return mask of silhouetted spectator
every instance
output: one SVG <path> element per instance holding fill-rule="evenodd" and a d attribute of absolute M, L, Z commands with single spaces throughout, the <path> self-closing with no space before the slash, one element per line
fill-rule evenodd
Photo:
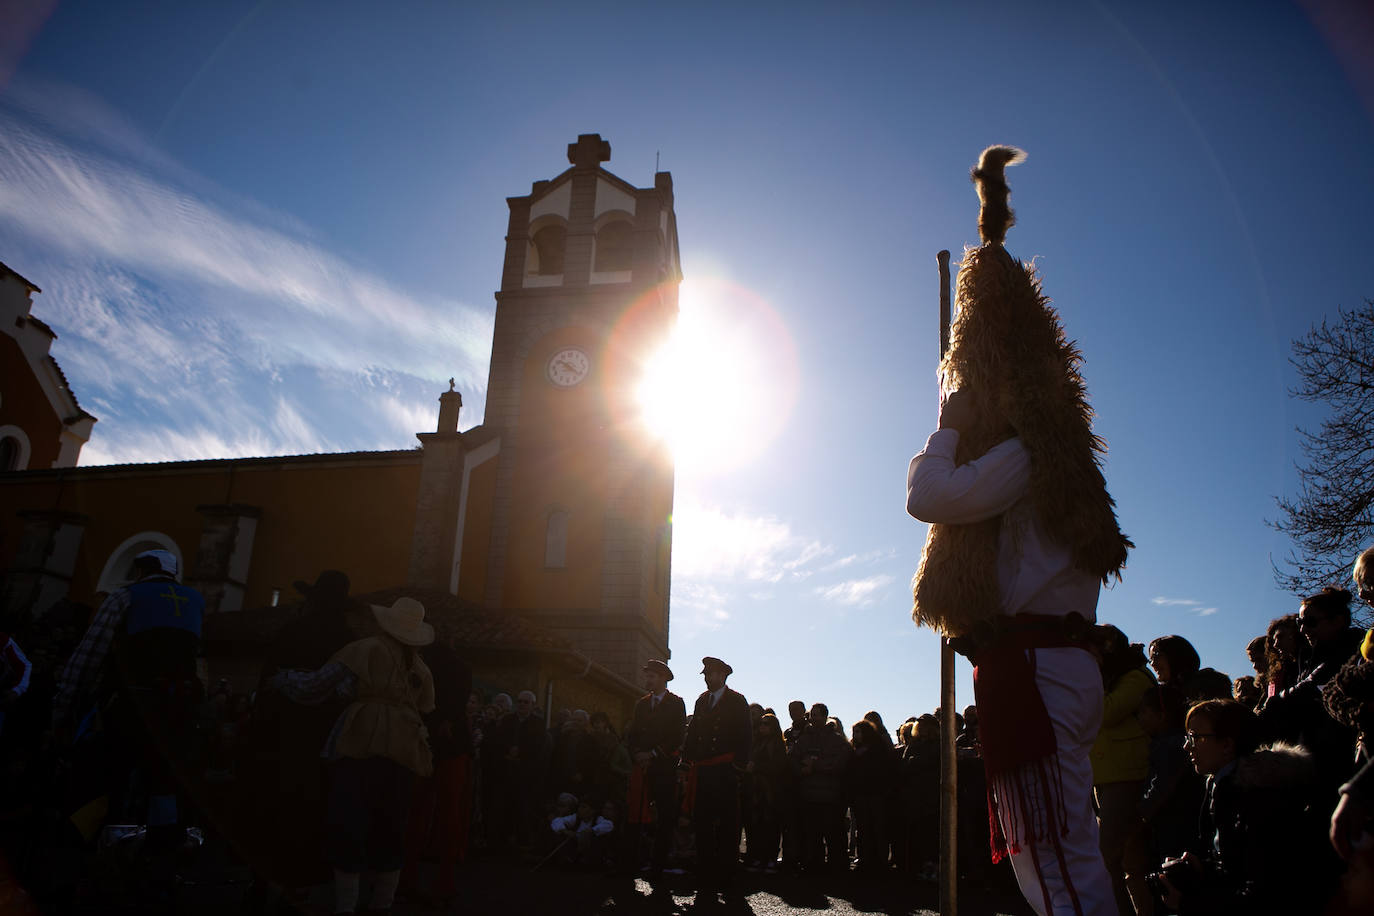
<path fill-rule="evenodd" d="M 1333 849 L 1348 863 L 1340 899 L 1330 912 L 1338 915 L 1374 912 L 1374 761 L 1374 680 L 1374 630 L 1369 630 L 1361 647 L 1361 655 L 1348 661 L 1328 683 L 1323 692 L 1324 704 L 1333 718 L 1355 730 L 1357 737 L 1356 754 L 1358 770 L 1350 780 L 1340 787 L 1340 799 L 1330 819 L 1328 833 Z M 1361 554 L 1355 565 L 1355 586 L 1365 603 L 1374 603 L 1374 547 Z"/>
<path fill-rule="evenodd" d="M 1145 693 L 1138 714 L 1140 725 L 1150 737 L 1148 778 L 1139 806 L 1141 817 L 1149 829 L 1152 862 L 1179 857 L 1192 846 L 1197 836 L 1198 812 L 1203 792 L 1202 781 L 1193 767 L 1184 744 L 1186 710 L 1181 691 L 1174 687 L 1158 686 Z"/>
<path fill-rule="evenodd" d="M 780 726 L 775 716 L 765 713 L 757 724 L 748 767 L 749 805 L 746 815 L 747 830 L 746 869 L 776 872 L 787 791 L 791 776 L 787 752 Z"/>
<path fill-rule="evenodd" d="M 1135 716 L 1143 698 L 1155 685 L 1141 644 L 1131 644 L 1123 632 L 1114 626 L 1100 625 L 1094 628 L 1092 643 L 1101 660 L 1104 689 L 1103 722 L 1090 754 L 1099 827 L 1099 842 L 1105 864 L 1110 875 L 1118 910 L 1123 914 L 1152 914 L 1153 900 L 1144 880 L 1150 869 L 1139 805 L 1149 771 L 1149 738 Z"/>
<path fill-rule="evenodd" d="M 826 866 L 832 870 L 848 870 L 848 845 L 844 827 L 846 770 L 852 751 L 848 742 L 829 725 L 827 707 L 822 702 L 811 706 L 806 729 L 788 750 L 801 806 L 803 868 L 814 871 Z"/>
<path fill-rule="evenodd" d="M 1194 675 L 1187 686 L 1188 701 L 1193 704 L 1212 699 L 1233 699 L 1233 682 L 1229 675 L 1209 667 L 1204 667 Z"/>
<path fill-rule="evenodd" d="M 598 710 L 590 715 L 589 743 L 592 754 L 587 783 L 589 791 L 593 796 L 604 799 L 625 799 L 629 775 L 632 768 L 632 761 L 627 747 L 617 734 L 608 715 Z"/>
<path fill-rule="evenodd" d="M 1350 750 L 1354 739 L 1353 731 L 1330 717 L 1322 703 L 1322 689 L 1347 660 L 1359 653 L 1364 633 L 1350 626 L 1351 592 L 1327 586 L 1322 592 L 1304 599 L 1299 614 L 1299 627 L 1311 648 L 1311 654 L 1298 681 L 1270 699 L 1263 710 L 1262 719 L 1269 736 L 1301 744 L 1313 753 L 1316 767 L 1315 785 L 1322 806 L 1335 805 L 1338 787 L 1354 772 Z"/>
<path fill-rule="evenodd" d="M 782 846 L 782 855 L 784 866 L 791 871 L 799 871 L 802 867 L 803 832 L 800 800 L 796 795 L 796 784 L 794 779 L 789 778 L 785 785 Z M 792 700 L 788 706 L 790 723 L 783 732 L 784 741 L 789 751 L 805 730 L 807 723 L 807 707 L 802 700 Z"/>
<path fill-rule="evenodd" d="M 873 724 L 877 731 L 877 736 L 890 748 L 894 747 L 894 737 L 887 729 L 880 714 L 877 711 L 871 710 L 864 714 L 863 719 Z"/>
<path fill-rule="evenodd" d="M 474 744 L 478 749 L 478 801 L 481 817 L 481 834 L 484 844 L 494 851 L 502 851 L 510 844 L 513 826 L 506 812 L 506 786 L 508 779 L 508 767 L 503 743 L 502 722 L 514 709 L 514 702 L 507 693 L 496 693 L 484 707 L 481 725 L 474 737 Z"/>
<path fill-rule="evenodd" d="M 1256 687 L 1262 696 L 1266 693 L 1269 662 L 1268 638 L 1262 635 L 1253 638 L 1247 645 L 1246 651 L 1248 659 L 1254 670 L 1254 680 Z"/>
<path fill-rule="evenodd" d="M 1256 749 L 1257 721 L 1254 714 L 1233 700 L 1214 700 L 1195 705 L 1186 717 L 1187 745 L 1196 770 L 1208 778 L 1198 849 L 1185 854 L 1180 861 L 1186 877 L 1164 878 L 1165 902 L 1186 916 L 1219 913 L 1286 914 L 1322 912 L 1329 889 L 1312 879 L 1312 852 L 1321 848 L 1319 836 L 1314 838 L 1304 809 L 1312 777 L 1312 761 L 1304 749 L 1284 746 Z"/>
<path fill-rule="evenodd" d="M 804 702 L 799 700 L 794 700 L 789 703 L 788 709 L 790 721 L 790 725 L 785 729 L 783 734 L 785 742 L 789 746 L 799 737 L 805 729 L 807 724 L 807 708 Z"/>
<path fill-rule="evenodd" d="M 1182 691 L 1186 702 L 1193 702 L 1198 690 L 1196 679 L 1201 663 L 1197 652 L 1188 640 L 1178 634 L 1155 638 L 1148 646 L 1148 660 L 1160 684 L 1175 687 Z M 1228 681 L 1225 695 L 1230 696 L 1230 686 Z"/>
<path fill-rule="evenodd" d="M 575 709 L 558 732 L 551 733 L 553 745 L 549 771 L 550 787 L 553 792 L 569 791 L 581 798 L 592 792 L 591 784 L 594 779 L 598 761 L 598 749 L 590 733 L 590 716 L 584 709 Z"/>
<path fill-rule="evenodd" d="M 257 698 L 247 730 L 244 783 L 245 828 L 254 832 L 248 847 L 256 855 L 253 864 L 261 878 L 297 890 L 328 880 L 330 873 L 325 854 L 325 764 L 319 755 L 334 724 L 349 702 L 342 697 L 329 697 L 312 706 L 300 705 L 262 687 L 281 670 L 318 670 L 338 651 L 361 635 L 351 630 L 346 616 L 356 603 L 349 598 L 349 577 L 338 569 L 321 571 L 313 585 L 298 580 L 293 585 L 305 598 L 302 614 L 282 628 L 267 651 L 259 676 Z"/>
<path fill-rule="evenodd" d="M 435 708 L 424 720 L 433 754 L 433 774 L 418 780 L 412 801 L 406 840 L 406 861 L 400 884 L 407 894 L 420 896 L 419 865 L 422 859 L 431 859 L 437 866 L 430 899 L 440 903 L 450 902 L 457 892 L 455 870 L 467 849 L 466 836 L 470 800 L 469 780 L 472 746 L 467 717 L 472 684 L 471 669 L 451 647 L 436 641 L 419 652 L 434 680 Z"/>
<path fill-rule="evenodd" d="M 963 714 L 964 726 L 956 739 L 956 747 L 961 751 L 969 751 L 976 752 L 978 745 L 978 713 L 976 705 L 969 704 L 965 709 Z"/>
<path fill-rule="evenodd" d="M 493 808 L 490 813 L 495 834 L 494 845 L 499 849 L 514 840 L 520 846 L 529 848 L 533 844 L 544 769 L 547 759 L 547 733 L 543 723 L 535 713 L 535 695 L 526 689 L 517 695 L 514 711 L 504 715 L 487 739 L 487 749 L 494 755 L 499 781 L 494 789 Z"/>
<path fill-rule="evenodd" d="M 1235 679 L 1232 692 L 1233 698 L 1252 711 L 1258 706 L 1261 698 L 1261 692 L 1256 682 L 1256 678 L 1252 676 L 1244 676 Z"/>
<path fill-rule="evenodd" d="M 857 867 L 867 871 L 880 871 L 888 866 L 888 832 L 887 813 L 891 806 L 895 783 L 895 753 L 891 745 L 884 742 L 877 726 L 867 718 L 853 724 L 851 742 L 853 753 L 849 760 L 849 799 L 854 821 L 858 856 Z"/>
<path fill-rule="evenodd" d="M 925 713 L 914 721 L 911 736 L 904 747 L 900 763 L 899 794 L 906 818 L 905 855 L 898 865 L 924 880 L 935 880 L 939 852 L 940 725 L 935 716 Z"/>

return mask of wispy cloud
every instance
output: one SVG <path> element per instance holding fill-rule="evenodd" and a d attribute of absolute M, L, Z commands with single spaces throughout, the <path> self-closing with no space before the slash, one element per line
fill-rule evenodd
<path fill-rule="evenodd" d="M 1210 616 L 1217 613 L 1219 608 L 1211 606 L 1204 606 L 1202 601 L 1183 598 L 1173 598 L 1158 596 L 1151 599 L 1152 604 L 1163 607 L 1181 607 L 1198 616 L 1203 617 Z"/>
<path fill-rule="evenodd" d="M 870 551 L 860 554 L 849 554 L 833 561 L 821 567 L 820 572 L 832 572 L 854 566 L 863 566 L 872 565 L 882 561 L 895 559 L 897 555 L 896 549 L 891 548 Z"/>
<path fill-rule="evenodd" d="M 675 582 L 672 596 L 673 616 L 672 624 L 676 634 L 691 636 L 720 629 L 731 618 L 730 599 L 725 592 L 714 584 L 697 581 Z"/>
<path fill-rule="evenodd" d="M 689 580 L 732 581 L 738 583 L 778 583 L 787 578 L 798 580 L 810 574 L 809 564 L 833 552 L 832 548 L 815 539 L 796 534 L 787 522 L 770 515 L 753 515 L 743 511 L 734 512 L 705 504 L 689 495 L 678 494 L 674 513 L 673 554 L 674 576 Z"/>
<path fill-rule="evenodd" d="M 814 588 L 814 593 L 823 599 L 846 606 L 869 606 L 876 600 L 879 592 L 894 581 L 894 577 L 886 574 L 879 574 L 870 577 L 845 581 L 830 586 Z"/>
<path fill-rule="evenodd" d="M 62 336 L 56 351 L 84 403 L 104 403 L 107 409 L 82 462 L 203 457 L 204 448 L 296 450 L 337 437 L 344 447 L 400 447 L 415 432 L 432 427 L 434 412 L 422 410 L 417 395 L 455 376 L 474 416 L 482 403 L 492 329 L 492 312 L 441 298 L 415 296 L 320 243 L 290 219 L 251 202 L 235 201 L 171 161 L 118 116 L 84 92 L 48 86 L 11 91 L 0 109 L 0 236 L 7 260 L 44 288 L 36 309 Z M 303 369 L 320 385 L 330 373 L 346 378 L 343 388 L 374 387 L 377 371 L 397 378 L 390 399 L 356 401 L 350 426 L 326 435 L 325 412 L 294 407 L 272 390 L 275 382 Z M 306 388 L 306 402 L 328 399 L 330 390 Z M 15 264 L 16 250 L 29 253 Z"/>

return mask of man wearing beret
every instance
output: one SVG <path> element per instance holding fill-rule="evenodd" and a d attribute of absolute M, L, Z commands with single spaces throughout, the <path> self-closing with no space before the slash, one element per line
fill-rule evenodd
<path fill-rule="evenodd" d="M 752 732 L 747 701 L 744 696 L 726 687 L 726 679 L 732 672 L 731 667 L 719 658 L 707 657 L 702 660 L 706 690 L 697 699 L 684 744 L 683 756 L 691 765 L 688 781 L 688 794 L 693 800 L 692 815 L 696 838 L 700 890 L 709 894 L 723 890 L 737 865 L 740 831 L 739 792 L 740 775 L 749 760 Z"/>
<path fill-rule="evenodd" d="M 644 685 L 648 693 L 637 701 L 626 737 L 628 746 L 634 761 L 634 769 L 631 774 L 628 801 L 627 853 L 631 867 L 638 866 L 641 830 L 650 822 L 650 806 L 654 825 L 651 870 L 655 877 L 661 874 L 670 846 L 677 819 L 676 762 L 684 738 L 686 717 L 684 700 L 666 688 L 674 674 L 662 660 L 650 659 L 642 668 Z"/>

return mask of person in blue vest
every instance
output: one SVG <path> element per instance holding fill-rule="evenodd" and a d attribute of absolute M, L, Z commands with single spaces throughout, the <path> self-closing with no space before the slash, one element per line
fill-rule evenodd
<path fill-rule="evenodd" d="M 147 550 L 133 560 L 133 583 L 115 590 L 105 600 L 60 675 L 53 705 L 53 729 L 60 741 L 78 731 L 92 709 L 98 709 L 109 740 L 111 760 L 110 819 L 124 817 L 147 826 L 145 849 L 155 854 L 173 849 L 181 834 L 176 786 L 189 749 L 195 712 L 204 694 L 196 667 L 205 603 L 199 592 L 178 582 L 177 556 L 166 550 Z M 132 772 L 147 798 L 146 811 L 131 811 L 124 794 Z"/>

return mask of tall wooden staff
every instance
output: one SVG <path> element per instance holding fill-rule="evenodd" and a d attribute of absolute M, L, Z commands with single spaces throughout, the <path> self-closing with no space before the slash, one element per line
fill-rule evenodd
<path fill-rule="evenodd" d="M 940 821 L 941 832 L 939 910 L 942 916 L 957 916 L 957 758 L 955 724 L 955 653 L 948 637 L 941 637 L 941 686 L 940 713 L 941 743 L 940 772 L 941 776 Z M 942 250 L 937 254 L 940 282 L 940 330 L 939 341 L 941 362 L 948 351 L 951 319 L 949 250 Z"/>

